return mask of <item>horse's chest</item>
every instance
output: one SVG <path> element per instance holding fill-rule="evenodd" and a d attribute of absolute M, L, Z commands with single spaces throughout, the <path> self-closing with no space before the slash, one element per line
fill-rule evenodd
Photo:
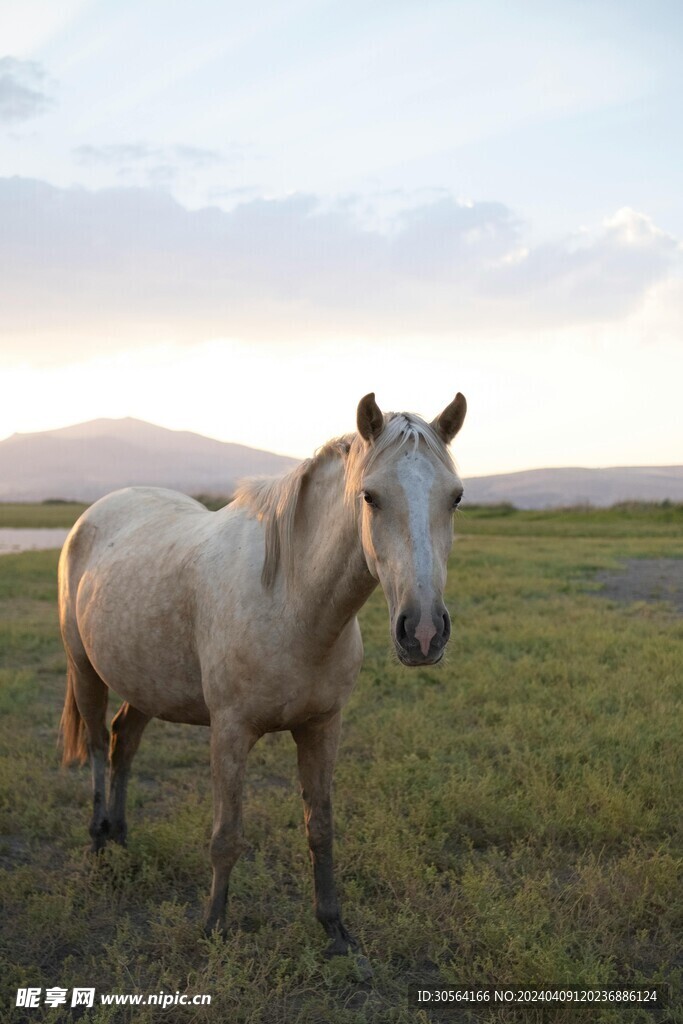
<path fill-rule="evenodd" d="M 357 673 L 340 672 L 329 674 L 310 674 L 292 687 L 283 704 L 282 728 L 291 728 L 313 718 L 324 717 L 341 709 L 348 699 L 354 685 Z"/>
<path fill-rule="evenodd" d="M 235 648 L 221 664 L 221 670 L 208 672 L 204 676 L 205 696 L 212 713 L 218 709 L 234 709 L 239 716 L 247 719 L 261 732 L 290 729 L 311 719 L 327 716 L 339 710 L 347 701 L 357 677 L 362 659 L 362 647 L 359 633 L 324 659 L 290 649 L 273 651 L 270 657 L 254 657 L 254 652 Z"/>

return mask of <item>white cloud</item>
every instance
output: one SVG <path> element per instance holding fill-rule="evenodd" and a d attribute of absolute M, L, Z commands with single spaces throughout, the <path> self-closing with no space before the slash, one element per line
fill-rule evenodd
<path fill-rule="evenodd" d="M 462 203 L 445 196 L 403 211 L 387 228 L 362 218 L 351 197 L 337 204 L 304 195 L 246 201 L 227 212 L 216 207 L 190 211 L 161 191 L 125 188 L 92 192 L 82 188 L 58 189 L 38 181 L 0 179 L 0 266 L 5 294 L 0 310 L 0 328 L 26 355 L 79 355 L 156 340 L 195 342 L 211 337 L 271 338 L 365 336 L 370 337 L 517 331 L 619 320 L 634 310 L 652 287 L 666 281 L 680 258 L 680 245 L 642 214 L 624 209 L 596 230 L 536 246 L 527 244 L 524 225 L 501 202 Z"/>
<path fill-rule="evenodd" d="M 84 164 L 103 164 L 109 166 L 126 167 L 130 165 L 155 163 L 163 161 L 186 163 L 200 167 L 221 162 L 221 153 L 217 150 L 181 144 L 169 146 L 156 146 L 144 143 L 127 143 L 96 145 L 83 145 L 76 147 L 73 151 L 78 162 Z"/>
<path fill-rule="evenodd" d="M 52 105 L 53 101 L 44 90 L 47 79 L 41 65 L 34 61 L 18 60 L 10 56 L 0 57 L 0 124 L 14 125 L 30 119 L 47 111 Z"/>
<path fill-rule="evenodd" d="M 224 168 L 241 157 L 238 147 L 228 147 L 225 152 L 213 149 L 185 144 L 165 145 L 154 145 L 142 142 L 129 143 L 83 144 L 74 148 L 72 153 L 76 161 L 81 167 L 111 174 L 126 185 L 159 188 L 169 191 L 183 182 L 187 183 L 187 177 L 210 168 Z"/>
<path fill-rule="evenodd" d="M 486 287 L 506 306 L 507 302 L 532 312 L 536 321 L 548 325 L 581 321 L 606 321 L 620 318 L 634 310 L 649 290 L 667 277 L 670 270 L 681 260 L 681 246 L 673 237 L 656 227 L 648 216 L 625 207 L 606 220 L 598 231 L 583 232 L 555 242 L 538 246 L 489 276 Z"/>

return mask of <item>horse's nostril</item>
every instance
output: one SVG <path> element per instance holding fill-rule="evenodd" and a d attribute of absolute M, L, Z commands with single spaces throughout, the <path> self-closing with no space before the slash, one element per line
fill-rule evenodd
<path fill-rule="evenodd" d="M 405 625 L 407 617 L 405 614 L 401 614 L 396 618 L 395 633 L 397 642 L 403 644 L 407 639 L 407 633 Z"/>
<path fill-rule="evenodd" d="M 451 625 L 450 618 L 447 612 L 443 616 L 443 638 L 445 643 L 449 639 L 451 630 Z"/>

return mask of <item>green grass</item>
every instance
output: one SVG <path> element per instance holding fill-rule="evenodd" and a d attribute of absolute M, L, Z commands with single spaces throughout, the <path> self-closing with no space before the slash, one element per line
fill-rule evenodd
<path fill-rule="evenodd" d="M 338 877 L 347 920 L 375 969 L 372 981 L 361 981 L 353 961 L 324 962 L 325 939 L 311 911 L 311 881 L 296 783 L 294 744 L 288 734 L 264 738 L 251 753 L 244 823 L 251 849 L 234 870 L 230 906 L 233 931 L 226 943 L 199 937 L 210 876 L 207 846 L 211 821 L 207 730 L 152 722 L 142 742 L 129 792 L 130 849 L 110 849 L 97 863 L 86 853 L 90 800 L 88 771 L 60 769 L 55 741 L 64 688 L 64 660 L 58 636 L 55 602 L 56 552 L 33 552 L 0 558 L 0 857 L 2 988 L 0 1018 L 20 985 L 95 985 L 99 992 L 208 992 L 214 997 L 212 1008 L 137 1009 L 133 1017 L 104 1007 L 85 1019 L 95 1021 L 201 1021 L 406 1024 L 430 1019 L 406 1003 L 408 983 L 515 986 L 667 983 L 675 990 L 671 1008 L 657 1019 L 681 1024 L 681 874 L 681 620 L 665 605 L 621 605 L 595 596 L 592 575 L 626 557 L 683 557 L 683 539 L 676 510 L 653 509 L 459 515 L 447 592 L 454 628 L 447 664 L 440 668 L 406 671 L 389 656 L 387 611 L 381 592 L 374 595 L 361 615 L 367 659 L 347 712 L 335 783 Z M 643 1009 L 555 1007 L 445 1015 L 444 1020 L 593 1022 L 652 1021 Z M 59 1008 L 27 1011 L 27 1020 L 58 1022 L 69 1018 Z"/>
<path fill-rule="evenodd" d="M 458 513 L 458 529 L 460 533 L 495 534 L 501 532 L 508 536 L 534 535 L 591 536 L 639 536 L 644 533 L 666 536 L 675 534 L 675 527 L 683 532 L 683 504 L 666 501 L 658 503 L 625 503 L 607 508 L 577 507 L 546 510 L 520 510 L 509 504 L 474 506 L 465 505 Z M 70 527 L 88 505 L 74 502 L 49 501 L 41 504 L 21 503 L 0 503 L 0 527 Z M 224 506 L 229 499 L 201 494 L 194 496 L 211 510 L 217 510 Z"/>
<path fill-rule="evenodd" d="M 494 535 L 501 532 L 508 536 L 620 537 L 649 535 L 670 536 L 683 533 L 683 504 L 664 501 L 659 503 L 623 503 L 607 508 L 575 507 L 546 510 L 520 510 L 509 504 L 486 506 L 465 506 L 458 514 L 459 532 Z"/>
<path fill-rule="evenodd" d="M 75 502 L 51 503 L 0 503 L 0 528 L 70 528 L 88 505 Z"/>
<path fill-rule="evenodd" d="M 56 500 L 49 500 L 41 503 L 0 503 L 0 528 L 70 528 L 88 506 L 86 503 Z M 227 499 L 201 495 L 196 498 L 212 510 L 217 510 L 226 504 Z"/>

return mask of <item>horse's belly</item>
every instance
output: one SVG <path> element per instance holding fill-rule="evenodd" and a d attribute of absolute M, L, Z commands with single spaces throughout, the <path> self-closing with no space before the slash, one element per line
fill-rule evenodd
<path fill-rule="evenodd" d="M 179 700 L 171 701 L 166 697 L 162 699 L 149 699 L 149 709 L 141 706 L 138 698 L 136 706 L 141 710 L 153 717 L 166 721 L 179 723 L 210 726 L 210 714 L 200 690 L 197 695 L 187 695 Z M 152 710 L 163 705 L 163 712 Z M 131 698 L 130 703 L 135 703 Z"/>
<path fill-rule="evenodd" d="M 177 659 L 172 656 L 145 658 L 135 648 L 127 650 L 124 644 L 116 651 L 96 640 L 93 644 L 85 644 L 89 659 L 100 676 L 110 689 L 139 710 L 151 716 L 169 721 L 208 725 L 210 720 L 208 709 L 204 700 L 198 668 L 186 657 L 179 653 Z"/>
<path fill-rule="evenodd" d="M 85 576 L 79 589 L 78 608 L 78 629 L 88 658 L 102 680 L 122 698 L 144 713 L 170 721 L 209 724 L 209 714 L 203 695 L 199 662 L 194 649 L 191 617 L 177 586 L 173 587 L 170 582 L 136 573 L 136 579 L 126 579 L 126 574 L 120 571 L 100 572 L 91 579 Z"/>

